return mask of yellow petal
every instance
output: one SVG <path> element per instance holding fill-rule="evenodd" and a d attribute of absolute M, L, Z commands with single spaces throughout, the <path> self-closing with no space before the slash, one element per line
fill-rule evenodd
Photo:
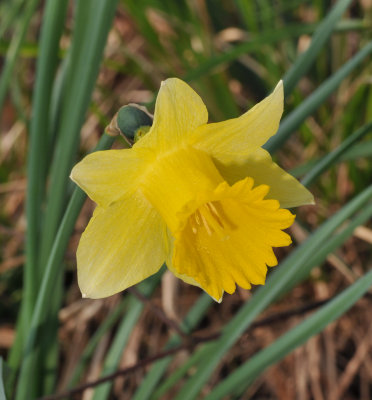
<path fill-rule="evenodd" d="M 272 248 L 290 245 L 291 241 L 290 236 L 281 230 L 288 228 L 293 223 L 294 217 L 289 211 L 279 208 L 278 201 L 264 199 L 269 189 L 265 184 L 253 188 L 253 179 L 247 178 L 230 187 L 226 182 L 220 184 L 211 196 L 210 201 L 197 208 L 189 217 L 182 231 L 177 234 L 174 246 L 173 267 L 180 276 L 185 275 L 194 279 L 209 294 L 216 300 L 220 300 L 224 291 L 232 294 L 235 290 L 236 284 L 248 290 L 252 284 L 264 284 L 267 270 L 267 266 L 277 266 L 277 260 Z"/>
<path fill-rule="evenodd" d="M 188 134 L 201 125 L 207 123 L 208 119 L 208 112 L 201 98 L 191 87 L 181 80 L 176 78 L 171 78 L 162 82 L 156 101 L 153 124 L 149 133 L 136 143 L 136 147 L 151 147 L 158 146 L 158 150 L 169 150 L 179 145 L 184 142 Z"/>
<path fill-rule="evenodd" d="M 265 150 L 260 148 L 253 153 L 249 155 L 245 162 L 239 163 L 229 163 L 223 164 L 216 161 L 216 164 L 221 174 L 227 182 L 231 185 L 248 176 L 252 177 L 257 185 L 265 184 L 270 188 L 267 197 L 278 200 L 282 208 L 289 208 L 307 204 L 314 204 L 314 197 L 299 181 L 279 167 L 276 163 L 272 161 L 270 154 Z"/>
<path fill-rule="evenodd" d="M 158 271 L 165 260 L 167 252 L 166 227 L 159 215 L 138 191 L 136 194 L 112 204 L 107 208 L 97 207 L 94 214 L 81 238 L 77 252 L 78 280 L 83 297 L 98 298 L 109 296 L 125 289 L 139 282 Z"/>
<path fill-rule="evenodd" d="M 125 195 L 132 192 L 136 189 L 136 182 L 139 175 L 144 167 L 144 162 L 133 149 L 125 149 L 121 150 L 115 150 L 99 151 L 88 155 L 74 167 L 69 177 L 87 193 L 89 197 L 99 205 L 105 207 L 121 198 Z"/>
<path fill-rule="evenodd" d="M 172 256 L 173 258 L 174 244 L 174 239 L 175 239 L 171 233 L 168 228 L 167 234 L 168 242 L 168 248 L 169 250 L 166 259 L 166 265 L 169 270 L 178 278 L 189 284 L 193 285 L 194 286 L 200 287 L 200 284 L 193 278 L 183 274 L 179 274 L 177 270 L 173 267 Z"/>
<path fill-rule="evenodd" d="M 280 81 L 272 94 L 267 97 L 247 112 L 238 118 L 228 120 L 221 122 L 204 125 L 199 127 L 190 138 L 190 144 L 200 149 L 205 151 L 221 162 L 230 162 L 245 159 L 247 155 L 263 145 L 269 138 L 275 134 L 278 129 L 283 110 L 283 83 Z"/>
<path fill-rule="evenodd" d="M 142 192 L 163 218 L 171 232 L 173 232 L 178 229 L 179 220 L 178 213 L 187 203 L 196 197 L 203 196 L 203 193 L 214 190 L 223 179 L 211 158 L 204 152 L 185 146 L 175 151 L 167 153 L 155 160 L 152 164 L 152 168 L 148 168 L 141 180 L 140 187 Z"/>

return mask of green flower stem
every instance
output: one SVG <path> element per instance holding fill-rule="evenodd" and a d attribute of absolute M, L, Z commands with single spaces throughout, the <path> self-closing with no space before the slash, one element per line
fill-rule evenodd
<path fill-rule="evenodd" d="M 307 98 L 293 111 L 285 118 L 283 120 L 278 131 L 263 147 L 271 153 L 273 153 L 280 148 L 285 142 L 296 130 L 303 122 L 308 117 L 323 103 L 332 92 L 336 90 L 343 80 L 348 75 L 368 56 L 372 53 L 372 41 L 365 46 L 350 60 L 346 63 Z"/>
<path fill-rule="evenodd" d="M 33 314 L 29 331 L 24 350 L 16 397 L 17 400 L 24 400 L 36 397 L 38 395 L 33 384 L 34 378 L 38 373 L 34 368 L 36 362 L 37 346 L 39 330 L 43 328 L 50 305 L 49 299 L 53 296 L 55 278 L 58 274 L 64 254 L 68 244 L 69 239 L 72 233 L 78 216 L 86 198 L 85 194 L 81 189 L 76 188 L 73 194 L 61 223 L 48 260 L 41 285 Z M 110 148 L 114 140 L 113 137 L 104 134 L 94 151 L 102 150 Z"/>

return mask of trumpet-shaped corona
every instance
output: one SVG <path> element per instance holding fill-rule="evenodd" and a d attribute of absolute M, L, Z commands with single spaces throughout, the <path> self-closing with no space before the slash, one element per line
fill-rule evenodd
<path fill-rule="evenodd" d="M 80 241 L 77 254 L 79 284 L 84 296 L 95 298 L 108 296 L 135 284 L 158 271 L 164 261 L 174 274 L 188 283 L 199 286 L 217 301 L 221 301 L 224 292 L 233 293 L 238 285 L 245 289 L 265 283 L 267 268 L 278 264 L 273 248 L 291 244 L 290 236 L 283 231 L 293 223 L 295 217 L 286 208 L 313 203 L 313 197 L 309 191 L 272 161 L 270 156 L 261 146 L 277 131 L 283 108 L 283 87 L 280 81 L 272 94 L 239 118 L 207 125 L 207 111 L 201 99 L 187 84 L 176 78 L 163 81 L 156 103 L 153 125 L 148 134 L 140 139 L 131 149 L 102 151 L 89 155 L 74 167 L 71 177 L 98 205 Z"/>

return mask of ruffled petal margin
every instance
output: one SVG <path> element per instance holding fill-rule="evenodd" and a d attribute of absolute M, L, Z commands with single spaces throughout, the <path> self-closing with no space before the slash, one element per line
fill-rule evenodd
<path fill-rule="evenodd" d="M 253 188 L 253 178 L 247 178 L 230 187 L 226 182 L 221 183 L 211 195 L 210 201 L 201 207 L 189 217 L 184 229 L 176 235 L 172 262 L 173 268 L 179 276 L 191 277 L 213 298 L 217 301 L 221 299 L 224 291 L 231 294 L 236 290 L 236 284 L 248 290 L 252 284 L 259 285 L 265 282 L 267 267 L 277 266 L 277 260 L 273 251 L 273 247 L 288 246 L 291 242 L 290 236 L 282 231 L 293 223 L 295 216 L 288 211 L 279 207 L 279 202 L 275 200 L 265 199 L 269 189 L 266 185 L 260 185 Z"/>

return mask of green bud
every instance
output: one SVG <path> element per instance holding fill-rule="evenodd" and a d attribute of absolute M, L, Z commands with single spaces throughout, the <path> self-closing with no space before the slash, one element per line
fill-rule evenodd
<path fill-rule="evenodd" d="M 151 116 L 143 109 L 136 105 L 128 105 L 121 108 L 120 109 L 117 114 L 117 125 L 123 135 L 127 138 L 131 140 L 135 140 L 136 131 L 140 128 L 151 127 L 153 120 Z"/>
<path fill-rule="evenodd" d="M 153 117 L 147 112 L 146 108 L 135 104 L 130 104 L 120 108 L 104 131 L 109 135 L 113 136 L 122 135 L 129 145 L 133 145 L 133 143 L 137 141 L 149 131 L 153 121 Z"/>

